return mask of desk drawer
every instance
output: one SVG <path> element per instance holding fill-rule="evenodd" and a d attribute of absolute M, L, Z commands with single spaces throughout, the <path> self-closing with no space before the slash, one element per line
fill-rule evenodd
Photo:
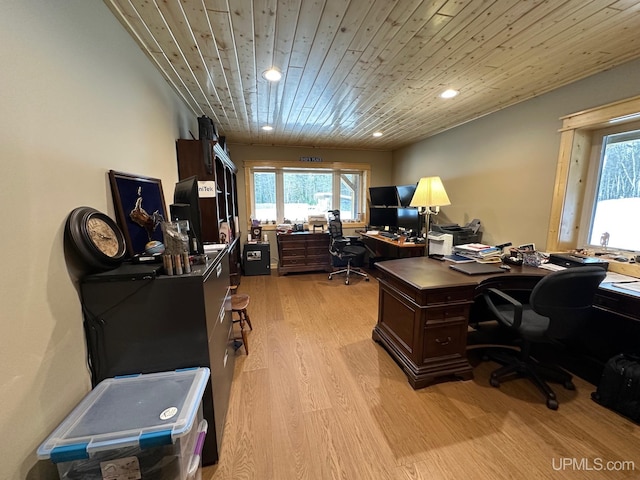
<path fill-rule="evenodd" d="M 307 247 L 307 255 L 309 256 L 328 255 L 329 249 L 328 245 L 324 246 L 321 246 L 311 245 Z"/>
<path fill-rule="evenodd" d="M 329 236 L 328 234 L 324 234 L 322 235 L 318 235 L 310 236 L 307 238 L 307 242 L 309 245 L 328 246 L 329 244 Z"/>
<path fill-rule="evenodd" d="M 423 350 L 424 361 L 438 357 L 457 354 L 464 355 L 466 343 L 466 333 L 467 329 L 466 322 L 445 323 L 435 327 L 426 326 L 424 333 Z"/>
<path fill-rule="evenodd" d="M 426 292 L 426 305 L 457 302 L 473 301 L 475 290 L 475 286 L 469 286 L 471 287 L 463 288 L 435 290 Z"/>
<path fill-rule="evenodd" d="M 330 263 L 328 251 L 323 254 L 319 255 L 311 255 L 307 256 L 306 260 L 306 264 L 311 265 L 326 265 Z"/>
<path fill-rule="evenodd" d="M 285 248 L 287 249 L 282 249 L 281 254 L 282 258 L 293 257 L 304 257 L 306 253 L 306 249 L 304 248 Z"/>
<path fill-rule="evenodd" d="M 285 237 L 285 239 L 279 239 L 279 243 L 281 248 L 285 249 L 298 248 L 305 248 L 307 242 L 302 238 L 295 238 Z"/>
<path fill-rule="evenodd" d="M 306 257 L 302 256 L 287 256 L 280 259 L 280 265 L 284 267 L 295 266 L 299 266 L 306 265 L 307 261 Z"/>
<path fill-rule="evenodd" d="M 466 322 L 469 316 L 470 306 L 469 302 L 465 304 L 462 303 L 458 304 L 450 305 L 439 307 L 427 307 L 426 312 L 426 322 L 428 325 L 437 323 L 450 322 Z"/>
<path fill-rule="evenodd" d="M 594 299 L 594 308 L 613 313 L 619 316 L 623 316 L 636 321 L 640 320 L 640 309 L 639 307 L 640 299 L 627 294 L 623 295 L 615 292 L 611 292 L 601 289 L 600 288 Z"/>

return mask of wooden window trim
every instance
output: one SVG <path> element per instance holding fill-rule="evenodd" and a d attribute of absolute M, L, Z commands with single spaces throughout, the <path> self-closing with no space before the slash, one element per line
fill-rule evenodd
<path fill-rule="evenodd" d="M 563 124 L 560 130 L 561 136 L 552 204 L 546 248 L 549 252 L 570 250 L 578 247 L 580 224 L 587 185 L 592 137 L 592 132 L 612 125 L 611 120 L 640 112 L 640 96 L 561 117 Z M 610 261 L 610 270 L 634 276 L 640 277 L 640 265 Z M 637 122 L 637 118 L 616 123 L 620 125 Z"/>
<path fill-rule="evenodd" d="M 253 178 L 251 173 L 254 168 L 272 169 L 275 171 L 281 169 L 296 169 L 303 170 L 307 169 L 312 170 L 327 169 L 333 171 L 338 170 L 362 172 L 364 176 L 363 180 L 364 188 L 362 201 L 365 212 L 365 218 L 360 222 L 350 222 L 346 224 L 348 228 L 364 228 L 368 221 L 368 206 L 366 201 L 368 189 L 370 185 L 371 171 L 371 165 L 366 163 L 324 162 L 312 163 L 314 162 L 273 161 L 247 160 L 243 162 L 245 182 L 245 192 L 246 218 L 250 219 L 253 202 L 252 193 L 252 182 Z M 263 224 L 262 227 L 265 231 L 277 230 L 277 225 L 269 224 Z"/>

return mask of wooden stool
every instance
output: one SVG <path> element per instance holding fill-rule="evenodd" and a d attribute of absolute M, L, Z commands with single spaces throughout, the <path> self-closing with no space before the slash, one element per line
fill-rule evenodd
<path fill-rule="evenodd" d="M 252 325 L 247 310 L 250 300 L 250 296 L 246 294 L 231 294 L 232 318 L 233 324 L 234 323 L 239 323 L 242 339 L 247 355 L 248 355 L 248 346 L 247 337 L 245 329 L 245 321 L 252 331 Z M 237 319 L 233 318 L 234 313 L 238 315 Z"/>

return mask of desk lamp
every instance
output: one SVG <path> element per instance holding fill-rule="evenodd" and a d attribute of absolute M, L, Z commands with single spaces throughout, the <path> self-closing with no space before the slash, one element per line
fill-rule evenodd
<path fill-rule="evenodd" d="M 430 215 L 438 215 L 440 206 L 450 205 L 451 203 L 449 199 L 439 176 L 434 176 L 430 177 L 424 177 L 420 179 L 409 206 L 421 208 L 420 214 L 424 214 L 426 230 L 425 239 L 426 249 L 428 255 L 428 241 L 427 236 L 430 229 Z M 431 207 L 435 207 L 435 210 L 431 210 Z"/>

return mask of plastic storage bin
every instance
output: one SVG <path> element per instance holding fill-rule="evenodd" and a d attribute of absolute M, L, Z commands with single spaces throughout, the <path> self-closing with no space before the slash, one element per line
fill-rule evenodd
<path fill-rule="evenodd" d="M 42 444 L 37 451 L 39 459 L 50 459 L 56 464 L 61 479 L 104 480 L 125 480 L 134 479 L 175 480 L 200 479 L 200 455 L 208 423 L 202 419 L 201 401 L 210 373 L 208 367 L 107 379 L 98 384 Z"/>

